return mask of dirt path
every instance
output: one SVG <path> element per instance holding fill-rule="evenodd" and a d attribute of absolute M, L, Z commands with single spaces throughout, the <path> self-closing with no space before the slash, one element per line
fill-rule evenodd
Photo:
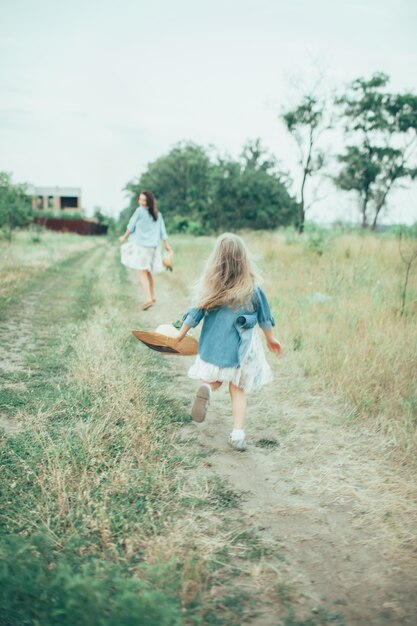
<path fill-rule="evenodd" d="M 208 419 L 201 426 L 191 423 L 182 429 L 182 439 L 208 454 L 198 471 L 203 474 L 211 473 L 228 480 L 234 490 L 246 492 L 242 509 L 250 526 L 257 530 L 284 562 L 280 572 L 293 590 L 292 601 L 297 614 L 304 618 L 325 609 L 327 620 L 322 616 L 322 623 L 330 623 L 330 612 L 343 614 L 346 626 L 417 625 L 417 562 L 415 546 L 415 480 L 407 469 L 402 469 L 392 456 L 388 442 L 381 436 L 363 428 L 344 425 L 337 402 L 318 390 L 298 370 L 290 353 L 280 359 L 267 355 L 275 376 L 274 384 L 250 396 L 247 430 L 250 445 L 246 453 L 231 451 L 226 442 L 231 423 L 229 397 L 224 387 L 214 395 Z M 176 277 L 165 273 L 157 278 L 157 306 L 139 316 L 141 327 L 153 329 L 160 323 L 174 322 L 188 306 L 182 285 Z M 191 358 L 167 357 L 172 370 L 173 392 L 187 400 L 192 398 L 196 383 L 186 377 Z M 282 615 L 265 590 L 259 589 L 263 605 L 262 614 L 248 622 L 262 626 L 275 625 Z M 132 284 L 136 286 L 136 276 L 132 273 Z"/>
<path fill-rule="evenodd" d="M 343 614 L 345 626 L 415 626 L 417 622 L 417 577 L 415 501 L 416 489 L 414 476 L 397 462 L 386 439 L 365 429 L 344 424 L 336 401 L 300 373 L 289 352 L 282 360 L 268 355 L 275 377 L 275 383 L 250 397 L 247 430 L 250 446 L 244 454 L 230 450 L 226 442 L 231 423 L 229 398 L 225 388 L 215 393 L 207 421 L 203 425 L 188 424 L 181 429 L 181 441 L 204 454 L 196 473 L 201 476 L 217 476 L 228 480 L 233 490 L 244 493 L 240 512 L 249 529 L 254 528 L 270 548 L 264 559 L 262 576 L 255 573 L 239 579 L 243 588 L 258 595 L 261 607 L 259 614 L 246 622 L 256 626 L 276 626 L 285 616 L 283 604 L 271 595 L 271 588 L 285 589 L 297 616 L 287 626 L 302 626 L 301 619 L 318 615 L 316 624 L 333 623 L 331 613 Z M 18 383 L 12 377 L 26 368 L 24 354 L 31 350 L 32 318 L 54 298 L 60 275 L 51 275 L 23 297 L 10 318 L 0 326 L 0 367 L 6 375 L 3 389 Z M 187 298 L 180 278 L 174 273 L 157 277 L 157 306 L 137 316 L 138 327 L 155 328 L 158 324 L 175 321 L 187 307 Z M 172 369 L 172 388 L 168 391 L 190 402 L 196 385 L 185 376 L 192 359 L 162 356 Z M 79 260 L 80 266 L 87 273 L 103 259 L 103 250 L 95 249 Z M 18 427 L 12 416 L 0 415 L 0 424 L 13 433 Z M 65 315 L 65 301 L 58 308 L 57 315 Z M 139 299 L 136 277 L 132 272 L 132 283 Z"/>
<path fill-rule="evenodd" d="M 45 273 L 23 296 L 19 302 L 11 307 L 6 318 L 0 321 L 0 393 L 6 393 L 10 389 L 25 389 L 25 383 L 20 380 L 13 380 L 19 378 L 22 373 L 28 372 L 26 357 L 34 348 L 33 342 L 34 332 L 34 319 L 39 320 L 45 307 L 50 307 L 56 298 L 63 298 L 62 289 L 71 279 L 71 271 L 64 273 Z M 84 274 L 88 275 L 95 266 L 98 260 L 102 260 L 104 252 L 104 247 L 100 245 L 76 256 L 74 268 L 77 272 L 77 279 Z M 0 427 L 10 434 L 17 432 L 21 427 L 20 422 L 8 413 L 2 411 L 0 402 Z M 48 336 L 49 328 L 36 327 L 37 334 Z"/>

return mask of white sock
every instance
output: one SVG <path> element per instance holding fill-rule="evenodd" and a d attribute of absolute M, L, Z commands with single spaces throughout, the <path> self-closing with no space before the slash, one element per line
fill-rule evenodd
<path fill-rule="evenodd" d="M 240 428 L 233 428 L 232 432 L 231 433 L 231 439 L 235 441 L 245 439 L 245 433 L 244 429 Z"/>

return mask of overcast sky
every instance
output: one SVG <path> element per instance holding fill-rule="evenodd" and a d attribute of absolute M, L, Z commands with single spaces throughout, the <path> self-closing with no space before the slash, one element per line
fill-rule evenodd
<path fill-rule="evenodd" d="M 16 182 L 27 182 L 42 186 L 73 186 L 82 188 L 82 205 L 91 212 L 96 205 L 115 215 L 128 204 L 122 187 L 145 169 L 147 163 L 168 151 L 179 140 L 191 140 L 206 146 L 212 144 L 223 154 L 238 155 L 247 139 L 259 137 L 296 179 L 296 150 L 277 117 L 281 108 L 296 101 L 296 94 L 290 84 L 294 74 L 308 82 L 314 79 L 316 60 L 326 71 L 326 83 L 331 87 L 342 85 L 359 76 L 369 77 L 377 69 L 390 74 L 392 90 L 415 90 L 417 79 L 417 2 L 413 0 L 315 0 L 84 0 L 0 0 L 0 169 L 12 172 Z M 357 215 L 355 205 L 349 195 L 327 189 L 325 197 L 311 209 L 310 217 L 324 221 Z M 388 221 L 417 221 L 417 189 L 415 185 L 392 196 Z M 338 147 L 336 139 L 329 151 Z"/>

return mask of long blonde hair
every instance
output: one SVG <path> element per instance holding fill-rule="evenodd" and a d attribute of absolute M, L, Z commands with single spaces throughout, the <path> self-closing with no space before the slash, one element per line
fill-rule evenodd
<path fill-rule="evenodd" d="M 194 288 L 194 299 L 198 307 L 208 310 L 223 306 L 228 306 L 235 308 L 250 301 L 254 288 L 261 280 L 260 274 L 251 258 L 244 242 L 239 236 L 231 233 L 225 233 L 218 237 L 213 250 L 207 261 L 202 275 Z"/>

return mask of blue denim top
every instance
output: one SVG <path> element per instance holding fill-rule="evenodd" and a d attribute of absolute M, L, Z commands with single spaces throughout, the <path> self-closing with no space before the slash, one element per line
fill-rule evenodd
<path fill-rule="evenodd" d="M 196 327 L 203 319 L 203 325 L 199 341 L 199 355 L 201 359 L 208 363 L 221 367 L 239 367 L 242 360 L 250 345 L 254 327 L 258 323 L 261 329 L 270 329 L 276 324 L 270 309 L 269 303 L 263 290 L 257 286 L 249 303 L 236 309 L 227 306 L 214 309 L 208 311 L 201 308 L 190 308 L 183 317 L 183 322 L 191 327 Z"/>
<path fill-rule="evenodd" d="M 167 238 L 167 233 L 162 215 L 159 211 L 156 222 L 150 214 L 147 208 L 139 206 L 130 218 L 127 228 L 131 233 L 129 240 L 134 242 L 135 244 L 146 247 L 158 247 L 161 239 L 166 240 Z"/>

